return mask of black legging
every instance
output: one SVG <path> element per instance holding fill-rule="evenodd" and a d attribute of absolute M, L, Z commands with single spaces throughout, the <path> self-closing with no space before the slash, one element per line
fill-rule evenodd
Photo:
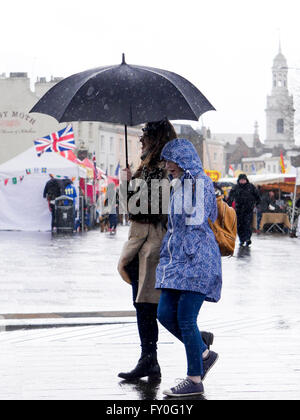
<path fill-rule="evenodd" d="M 133 304 L 136 310 L 138 330 L 142 349 L 142 353 L 145 354 L 156 352 L 157 348 L 158 337 L 158 333 L 157 312 L 158 304 L 148 303 L 136 303 L 135 301 L 137 296 L 138 290 L 139 264 L 139 260 L 137 255 L 134 260 L 128 265 L 127 265 L 126 269 L 132 282 Z"/>

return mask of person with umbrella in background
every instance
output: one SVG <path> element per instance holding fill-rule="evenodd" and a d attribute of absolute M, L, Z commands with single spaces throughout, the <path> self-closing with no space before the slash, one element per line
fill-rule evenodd
<path fill-rule="evenodd" d="M 167 214 L 163 214 L 162 202 L 162 195 L 159 196 L 159 214 L 151 214 L 151 180 L 164 180 L 167 175 L 164 165 L 160 158 L 161 151 L 166 144 L 177 137 L 173 125 L 166 119 L 160 121 L 147 123 L 144 128 L 141 140 L 142 146 L 141 165 L 132 177 L 130 169 L 125 170 L 127 176 L 127 180 L 133 182 L 136 178 L 146 181 L 149 193 L 148 214 L 129 214 L 131 222 L 128 241 L 124 245 L 118 266 L 119 273 L 125 281 L 132 285 L 133 301 L 137 315 L 137 323 L 141 346 L 141 356 L 135 368 L 128 372 L 119 372 L 119 377 L 127 380 L 131 380 L 147 376 L 160 378 L 161 374 L 160 367 L 157 360 L 157 346 L 158 336 L 157 309 L 161 291 L 155 290 L 156 270 L 159 260 L 160 247 L 166 231 L 167 219 Z M 202 332 L 208 345 L 212 344 L 213 338 L 212 333 Z M 128 198 L 137 193 L 135 189 L 129 193 Z"/>
<path fill-rule="evenodd" d="M 255 205 L 258 205 L 261 201 L 258 191 L 254 185 L 250 183 L 246 175 L 241 173 L 238 178 L 237 185 L 234 186 L 230 192 L 227 203 L 231 206 L 235 201 L 235 208 L 237 215 L 237 229 L 241 247 L 249 247 L 251 244 L 253 213 Z"/>

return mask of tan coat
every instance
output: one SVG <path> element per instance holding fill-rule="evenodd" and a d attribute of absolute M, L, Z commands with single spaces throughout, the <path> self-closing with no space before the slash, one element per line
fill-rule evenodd
<path fill-rule="evenodd" d="M 155 289 L 156 273 L 156 269 L 159 262 L 161 244 L 166 231 L 161 223 L 155 225 L 151 223 L 140 223 L 132 220 L 129 232 L 128 240 L 124 245 L 118 266 L 118 270 L 121 276 L 127 283 L 132 283 L 125 268 L 134 258 L 138 253 L 139 259 L 139 275 L 138 292 L 136 300 L 137 303 L 159 303 L 160 291 Z"/>

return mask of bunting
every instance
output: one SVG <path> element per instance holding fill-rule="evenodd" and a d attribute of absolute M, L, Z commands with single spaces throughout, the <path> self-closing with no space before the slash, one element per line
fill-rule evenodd
<path fill-rule="evenodd" d="M 6 187 L 9 183 L 15 184 L 14 185 L 23 181 L 24 180 L 24 176 L 13 176 L 15 177 L 5 178 L 1 179 L 0 177 L 0 183 L 2 183 L 3 182 Z"/>
<path fill-rule="evenodd" d="M 7 178 L 0 178 L 0 184 L 3 183 L 5 187 L 9 184 L 13 184 L 14 185 L 19 184 L 23 181 L 26 174 L 28 176 L 32 176 L 33 174 L 37 174 L 39 173 L 44 174 L 48 174 L 48 172 L 47 168 L 31 168 L 25 170 L 25 175 L 9 177 Z M 65 176 L 58 174 L 52 174 L 51 172 L 50 176 L 56 178 L 66 179 L 70 179 L 70 177 L 69 176 Z M 72 177 L 71 180 L 74 182 L 76 179 L 76 177 Z"/>

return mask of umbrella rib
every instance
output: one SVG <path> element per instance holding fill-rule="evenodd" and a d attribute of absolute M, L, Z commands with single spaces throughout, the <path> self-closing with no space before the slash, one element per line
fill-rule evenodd
<path fill-rule="evenodd" d="M 88 77 L 80 86 L 73 95 L 73 96 L 67 107 L 65 109 L 63 113 L 60 117 L 59 122 L 61 122 L 64 116 L 72 101 L 75 96 L 78 92 L 86 83 L 99 74 L 104 72 L 110 70 L 116 66 L 111 65 L 113 66 L 106 67 L 99 71 L 99 69 L 95 69 L 94 72 L 94 74 L 92 75 L 86 76 Z"/>
<path fill-rule="evenodd" d="M 195 113 L 195 112 L 192 108 L 186 97 L 180 88 L 175 85 L 172 81 L 165 76 L 159 73 L 155 68 L 151 68 L 151 70 L 150 70 L 146 67 L 140 66 L 135 66 L 141 68 L 144 70 L 149 71 L 150 71 L 160 76 L 163 77 L 169 81 L 180 93 L 186 102 L 192 112 L 197 118 L 197 120 L 199 119 Z M 195 88 L 197 89 L 196 86 Z"/>

